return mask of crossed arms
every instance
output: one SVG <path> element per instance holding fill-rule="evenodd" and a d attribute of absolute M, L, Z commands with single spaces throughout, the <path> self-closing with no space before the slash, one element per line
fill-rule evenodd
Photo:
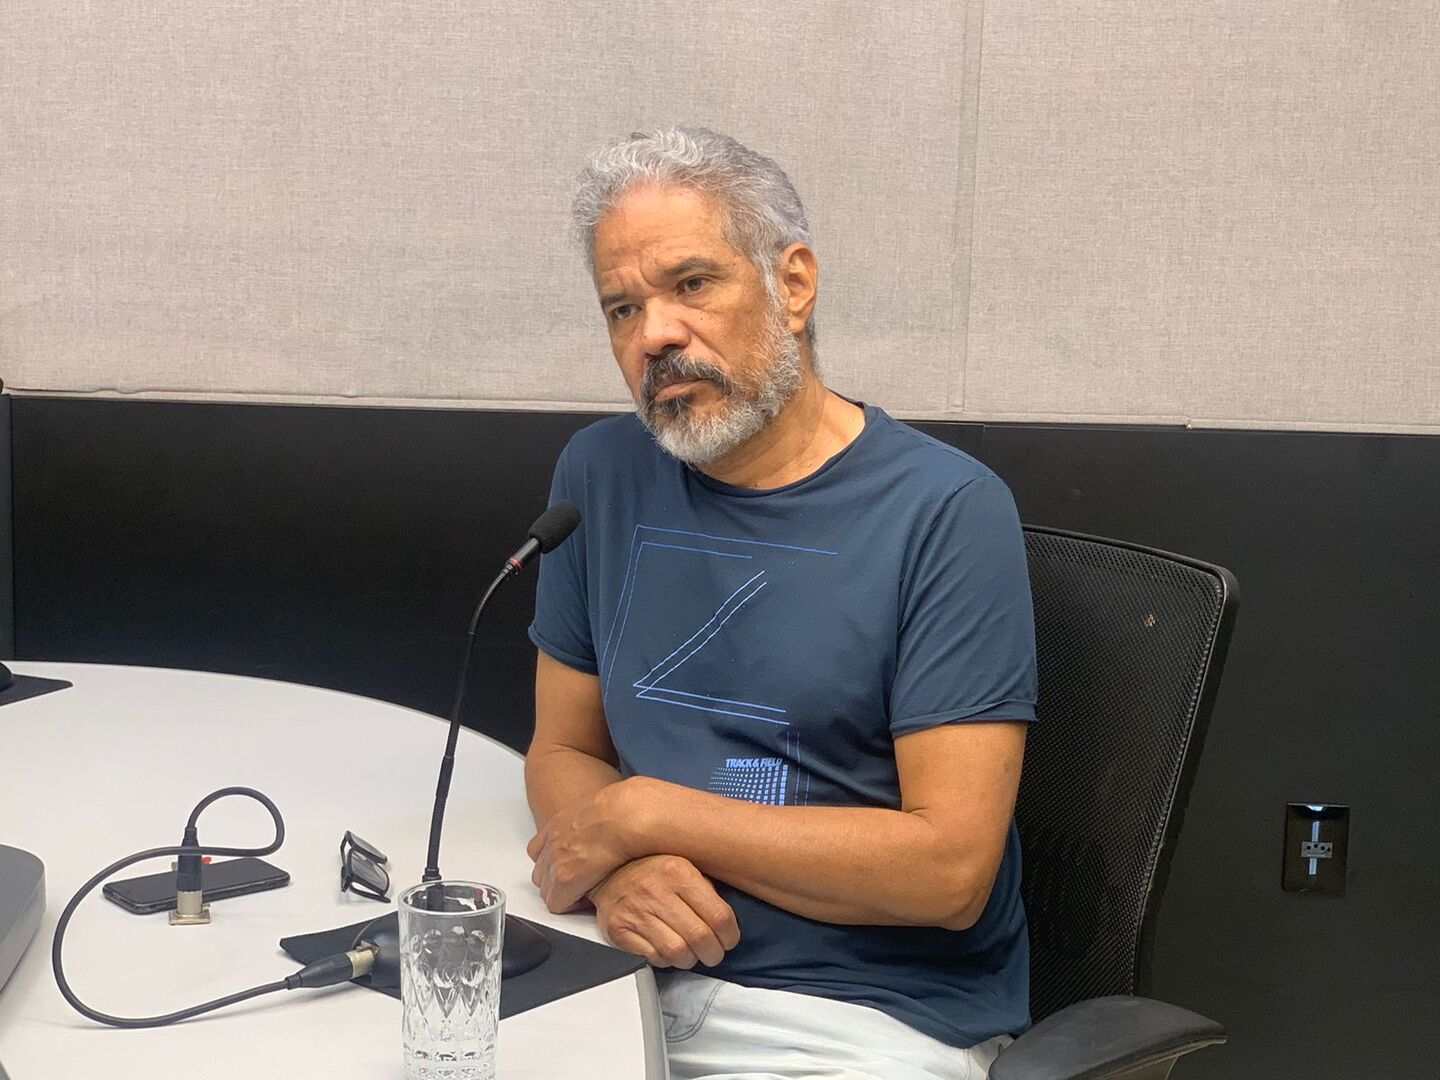
<path fill-rule="evenodd" d="M 972 926 L 984 910 L 1000 864 L 1018 786 L 1026 728 L 1023 722 L 954 723 L 900 737 L 894 742 L 902 803 L 900 810 L 840 807 L 775 807 L 748 803 L 645 777 L 621 778 L 607 728 L 598 679 L 539 652 L 536 681 L 536 731 L 525 765 L 527 795 L 538 830 L 528 849 L 535 864 L 533 879 L 551 912 L 569 911 L 587 898 L 594 903 L 602 930 L 615 945 L 660 966 L 715 965 L 740 939 L 735 916 L 710 881 L 723 881 L 772 904 L 814 920 L 842 924 L 939 926 L 959 930 Z"/>

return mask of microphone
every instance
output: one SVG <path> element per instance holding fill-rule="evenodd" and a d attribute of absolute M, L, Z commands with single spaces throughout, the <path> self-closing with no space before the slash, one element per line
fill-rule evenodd
<path fill-rule="evenodd" d="M 517 575 L 537 553 L 548 554 L 568 538 L 581 521 L 581 513 L 573 502 L 563 501 L 550 507 L 533 523 L 528 532 L 529 539 L 507 560 L 504 573 L 508 576 Z"/>
<path fill-rule="evenodd" d="M 426 866 L 422 879 L 422 884 L 441 880 L 438 860 L 445 807 L 448 796 L 461 723 L 460 717 L 468 682 L 468 674 L 479 620 L 491 596 L 502 582 L 516 576 L 537 553 L 549 553 L 567 539 L 581 521 L 581 513 L 573 502 L 561 501 L 548 508 L 530 527 L 527 540 L 509 559 L 483 595 L 470 620 L 467 643 L 452 703 L 449 734 L 440 768 L 432 817 Z"/>

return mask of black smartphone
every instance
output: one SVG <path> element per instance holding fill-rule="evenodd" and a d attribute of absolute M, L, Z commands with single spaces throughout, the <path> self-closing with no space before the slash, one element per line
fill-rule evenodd
<path fill-rule="evenodd" d="M 209 902 L 278 888 L 290 883 L 290 874 L 258 858 L 249 857 L 204 864 L 202 868 L 203 900 Z M 136 914 L 150 914 L 174 909 L 176 905 L 176 873 L 173 869 L 165 872 L 107 883 L 102 888 L 107 899 Z"/>

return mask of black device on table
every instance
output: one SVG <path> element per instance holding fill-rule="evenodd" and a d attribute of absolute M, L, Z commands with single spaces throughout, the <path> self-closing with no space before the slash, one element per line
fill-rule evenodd
<path fill-rule="evenodd" d="M 206 903 L 283 887 L 290 882 L 290 874 L 260 858 L 248 857 L 203 864 L 201 872 L 203 899 Z M 104 885 L 103 892 L 106 898 L 135 914 L 151 914 L 175 909 L 177 904 L 176 870 L 164 872 L 111 882 Z"/>

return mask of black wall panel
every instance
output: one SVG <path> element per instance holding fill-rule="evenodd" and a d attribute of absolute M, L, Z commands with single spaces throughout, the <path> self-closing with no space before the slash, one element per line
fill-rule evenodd
<path fill-rule="evenodd" d="M 447 715 L 468 621 L 479 595 L 546 505 L 550 469 L 569 435 L 589 421 L 585 416 L 20 398 L 16 400 L 17 656 L 194 668 L 294 681 L 341 689 Z M 533 653 L 523 633 L 533 612 L 534 575 L 526 574 L 493 600 L 481 628 L 467 721 L 515 746 L 527 744 L 533 706 Z"/>
<path fill-rule="evenodd" d="M 0 393 L 0 657 L 11 657 L 14 653 L 13 566 L 13 512 L 11 448 L 11 407 L 12 397 Z"/>
<path fill-rule="evenodd" d="M 1430 851 L 1440 826 L 1432 774 L 1440 756 L 1440 438 L 924 423 L 920 427 L 981 457 L 1009 482 L 1026 520 L 1129 539 L 1223 563 L 1240 578 L 1242 611 L 1161 916 L 1154 973 L 1156 993 L 1225 1021 L 1233 1043 L 1182 1062 L 1176 1077 L 1336 1080 L 1362 1075 L 1412 1080 L 1435 1075 L 1440 1009 L 1440 863 Z M 101 401 L 25 397 L 13 400 L 16 656 L 202 668 L 314 683 L 444 713 L 475 596 L 545 503 L 550 467 L 568 435 L 594 418 L 586 415 Z M 532 577 L 509 584 L 486 617 L 469 721 L 517 747 L 529 739 L 533 653 L 523 634 L 533 606 Z M 1279 888 L 1283 804 L 1291 800 L 1351 803 L 1349 894 L 1340 899 L 1284 894 Z"/>
<path fill-rule="evenodd" d="M 1440 865 L 1425 840 L 1440 833 L 1434 774 L 1440 750 L 1440 439 L 1398 436 L 1005 426 L 986 428 L 982 457 L 1009 482 L 1026 521 L 1120 537 L 1214 561 L 1230 568 L 1240 581 L 1240 609 L 1224 677 L 1162 907 L 1154 969 L 1156 992 L 1226 1022 L 1233 1041 L 1224 1051 L 1196 1054 L 1176 1068 L 1176 1079 L 1242 1077 L 1306 1080 L 1374 1075 L 1419 1080 L 1440 1074 Z M 1293 801 L 1352 804 L 1348 892 L 1344 898 L 1284 893 L 1280 888 L 1283 804 Z"/>

